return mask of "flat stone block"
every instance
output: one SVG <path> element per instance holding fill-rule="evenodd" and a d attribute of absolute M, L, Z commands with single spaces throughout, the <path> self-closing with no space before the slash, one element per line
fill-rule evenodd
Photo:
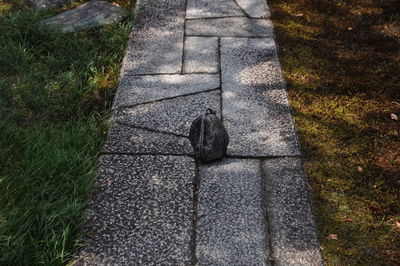
<path fill-rule="evenodd" d="M 233 0 L 217 0 L 219 1 L 211 0 L 188 0 L 186 18 L 190 19 L 197 18 L 220 17 L 239 16 L 243 16 L 245 15 L 241 10 L 235 3 Z"/>
<path fill-rule="evenodd" d="M 179 97 L 141 105 L 130 108 L 126 108 L 119 110 L 115 110 L 112 117 L 112 120 L 128 125 L 136 126 L 170 133 L 180 135 L 188 136 L 189 132 L 190 126 L 194 119 L 203 114 L 208 107 L 216 111 L 220 117 L 220 91 L 211 91 L 187 96 Z"/>
<path fill-rule="evenodd" d="M 261 213 L 262 209 L 261 202 L 261 182 L 262 177 L 261 168 L 261 164 L 259 160 L 225 158 L 221 161 L 200 166 L 200 178 L 201 182 L 198 197 L 198 216 L 221 214 L 221 212 L 232 212 L 232 211 L 244 213 Z"/>
<path fill-rule="evenodd" d="M 219 88 L 220 85 L 219 74 L 189 74 L 187 75 L 158 75 L 136 76 L 123 76 L 121 79 L 116 96 L 114 101 L 113 108 L 115 108 L 134 105 L 183 95 L 193 93 L 215 89 Z"/>
<path fill-rule="evenodd" d="M 270 17 L 270 13 L 266 0 L 250 0 L 252 1 L 246 0 L 235 0 L 236 2 L 246 13 L 248 15 L 252 18 L 266 18 Z"/>
<path fill-rule="evenodd" d="M 106 142 L 103 148 L 103 153 L 148 154 L 173 154 L 180 155 L 184 154 L 191 155 L 193 150 L 188 138 L 171 135 L 127 126 L 119 124 L 115 124 L 109 129 Z"/>
<path fill-rule="evenodd" d="M 197 213 L 198 219 L 196 226 L 196 253 L 199 265 L 265 265 L 268 255 L 266 225 L 262 203 L 262 181 L 261 162 L 257 160 L 224 158 L 222 161 L 201 165 L 199 170 L 200 182 Z"/>
<path fill-rule="evenodd" d="M 233 37 L 273 37 L 273 28 L 272 24 L 270 20 L 258 19 L 253 19 L 245 17 L 234 17 L 230 18 L 201 19 L 190 20 L 186 22 L 186 35 L 205 36 Z"/>
<path fill-rule="evenodd" d="M 203 72 L 211 73 L 215 73 L 219 72 L 219 63 L 218 52 L 219 46 L 217 37 L 186 37 L 185 44 L 185 50 L 184 69 L 184 73 Z"/>
<path fill-rule="evenodd" d="M 121 72 L 121 75 L 149 74 L 162 73 L 180 73 L 182 66 L 183 34 L 184 34 L 185 0 L 177 0 L 173 1 L 165 0 L 139 0 L 137 3 L 137 13 L 131 35 L 126 51 Z"/>
<path fill-rule="evenodd" d="M 267 209 L 269 219 L 270 233 L 272 249 L 275 259 L 275 265 L 324 265 L 321 255 L 309 195 L 308 184 L 299 158 L 278 158 L 265 160 L 263 166 L 266 177 L 266 187 Z"/>
<path fill-rule="evenodd" d="M 105 155 L 100 158 L 96 189 L 87 210 L 88 223 L 85 229 L 86 246 L 82 250 L 78 265 L 96 265 L 96 261 L 103 265 L 187 265 L 191 263 L 192 253 L 190 248 L 193 214 L 193 184 L 195 164 L 191 158 L 182 156 L 143 156 Z"/>
<path fill-rule="evenodd" d="M 269 265 L 267 260 L 268 256 L 267 236 L 265 228 L 263 225 L 264 220 L 261 215 L 224 212 L 221 215 L 200 217 L 197 223 L 196 230 L 196 257 L 199 265 Z"/>
<path fill-rule="evenodd" d="M 222 89 L 224 124 L 230 137 L 228 155 L 253 156 L 272 156 L 299 155 L 299 148 L 285 88 L 276 52 L 275 44 L 272 39 L 262 38 L 251 39 L 241 38 L 221 38 L 221 47 Z"/>
<path fill-rule="evenodd" d="M 73 32 L 84 29 L 98 26 L 110 24 L 118 22 L 124 18 L 128 14 L 122 7 L 115 6 L 108 2 L 104 1 L 100 1 L 94 0 L 81 5 L 78 7 L 61 13 L 55 16 L 42 21 L 43 24 L 54 27 L 58 27 L 64 32 Z"/>

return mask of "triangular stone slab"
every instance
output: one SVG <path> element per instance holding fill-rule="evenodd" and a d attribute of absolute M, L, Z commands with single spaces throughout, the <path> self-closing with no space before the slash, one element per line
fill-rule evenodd
<path fill-rule="evenodd" d="M 133 128 L 125 125 L 115 124 L 109 129 L 107 139 L 103 149 L 103 153 L 141 154 L 155 154 L 192 155 L 192 148 L 188 138 L 142 129 L 138 128 Z"/>
<path fill-rule="evenodd" d="M 235 0 L 238 5 L 244 10 L 249 17 L 254 18 L 265 18 L 270 17 L 270 13 L 269 9 L 265 0 L 250 0 L 252 1 L 246 0 Z"/>
<path fill-rule="evenodd" d="M 220 117 L 220 91 L 210 91 L 212 92 L 207 92 L 160 101 L 141 105 L 130 108 L 125 108 L 114 112 L 112 119 L 116 122 L 120 122 L 124 124 L 166 132 L 174 134 L 188 136 L 190 126 L 194 119 L 203 114 L 206 110 L 208 108 L 215 110 Z"/>
<path fill-rule="evenodd" d="M 219 74 L 194 74 L 180 75 L 155 75 L 133 76 L 126 76 L 122 77 L 114 102 L 113 108 L 116 108 L 126 106 L 130 106 L 173 97 L 180 96 L 187 94 L 216 89 L 220 86 Z"/>

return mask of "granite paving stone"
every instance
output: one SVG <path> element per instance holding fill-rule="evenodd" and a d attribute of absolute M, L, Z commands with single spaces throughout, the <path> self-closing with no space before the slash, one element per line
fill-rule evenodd
<path fill-rule="evenodd" d="M 198 208 L 198 216 L 209 215 L 214 215 L 223 212 L 229 212 L 233 211 L 245 213 L 261 213 L 261 180 L 262 176 L 261 171 L 261 164 L 259 160 L 224 158 L 223 160 L 210 164 L 201 165 L 200 170 L 200 176 L 201 184 L 198 196 L 199 203 Z"/>
<path fill-rule="evenodd" d="M 275 265 L 324 265 L 321 256 L 319 243 L 317 237 L 309 195 L 308 184 L 302 166 L 301 159 L 297 158 L 276 158 L 263 161 L 263 166 L 266 177 L 266 200 L 269 222 L 272 251 L 275 259 Z"/>
<path fill-rule="evenodd" d="M 139 104 L 172 97 L 181 96 L 187 94 L 210 90 L 219 88 L 220 85 L 219 74 L 191 74 L 183 75 L 175 74 L 173 75 L 156 75 L 134 76 L 126 76 L 121 79 L 114 101 L 113 108 L 136 105 Z"/>
<path fill-rule="evenodd" d="M 109 128 L 107 139 L 102 151 L 104 153 L 142 154 L 174 154 L 179 155 L 183 154 L 190 155 L 194 152 L 188 139 L 188 138 L 146 130 L 138 128 L 134 128 L 116 123 Z"/>
<path fill-rule="evenodd" d="M 222 93 L 224 124 L 230 136 L 230 143 L 228 149 L 228 155 L 253 156 L 273 156 L 296 155 L 300 154 L 298 143 L 290 111 L 286 92 L 277 57 L 275 44 L 273 40 L 268 38 L 221 38 Z"/>
<path fill-rule="evenodd" d="M 211 91 L 188 96 L 184 96 L 136 106 L 131 108 L 124 108 L 120 110 L 115 110 L 112 117 L 113 121 L 129 125 L 147 128 L 174 134 L 188 136 L 189 132 L 190 126 L 194 119 L 203 114 L 208 107 L 216 111 L 219 116 L 220 114 L 220 91 Z"/>
<path fill-rule="evenodd" d="M 273 37 L 273 28 L 272 24 L 270 20 L 258 19 L 253 19 L 245 17 L 232 17 L 230 18 L 200 19 L 188 20 L 186 23 L 186 35 L 205 36 L 234 37 Z"/>
<path fill-rule="evenodd" d="M 99 26 L 115 23 L 120 21 L 129 14 L 122 8 L 105 1 L 101 1 L 93 0 L 70 10 L 68 10 L 50 18 L 43 20 L 42 23 L 48 26 L 60 28 L 63 32 L 73 32 L 84 29 Z"/>
<path fill-rule="evenodd" d="M 219 57 L 218 53 L 219 45 L 217 37 L 186 37 L 185 41 L 184 64 L 184 73 L 191 73 L 200 72 L 215 73 L 219 71 Z"/>
<path fill-rule="evenodd" d="M 252 1 L 246 0 L 234 0 L 246 13 L 249 17 L 254 18 L 266 18 L 270 17 L 270 12 L 266 2 L 266 0 L 250 0 Z"/>
<path fill-rule="evenodd" d="M 268 255 L 266 228 L 262 203 L 262 181 L 261 164 L 260 160 L 224 158 L 224 160 L 200 166 L 199 174 L 200 180 L 200 188 L 198 194 L 198 205 L 197 212 L 198 220 L 196 226 L 196 253 L 199 265 L 265 265 Z"/>
<path fill-rule="evenodd" d="M 193 213 L 192 207 L 193 201 L 193 185 L 195 166 L 194 160 L 185 156 L 150 156 L 104 155 L 99 160 L 98 176 L 96 182 L 96 189 L 86 212 L 89 220 L 85 233 L 86 244 L 81 253 L 79 265 L 93 265 L 93 261 L 105 262 L 109 265 L 187 265 L 191 263 L 192 253 L 190 247 Z"/>
<path fill-rule="evenodd" d="M 233 0 L 220 0 L 216 1 L 204 0 L 188 0 L 186 18 L 188 19 L 199 18 L 220 17 L 239 16 L 243 16 L 245 15 L 241 10 L 235 3 Z"/>
<path fill-rule="evenodd" d="M 215 216 L 214 215 L 201 217 L 198 219 L 196 229 L 197 233 L 196 238 L 196 254 L 198 265 L 270 265 L 267 260 L 268 256 L 267 236 L 266 231 L 262 224 L 264 221 L 261 215 L 251 214 L 253 215 L 230 212 L 224 212 L 223 214 Z"/>
<path fill-rule="evenodd" d="M 121 76 L 140 74 L 169 73 L 180 73 L 182 66 L 182 56 L 184 28 L 185 10 L 185 0 L 139 0 L 136 5 L 135 27 L 134 26 L 128 42 L 121 72 Z"/>

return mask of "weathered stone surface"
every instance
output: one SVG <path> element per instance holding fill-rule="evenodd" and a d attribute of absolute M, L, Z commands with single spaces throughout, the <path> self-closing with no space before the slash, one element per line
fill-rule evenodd
<path fill-rule="evenodd" d="M 252 1 L 246 0 L 235 0 L 236 2 L 246 13 L 248 15 L 252 18 L 265 18 L 270 17 L 270 14 L 269 9 L 265 0 L 250 0 Z"/>
<path fill-rule="evenodd" d="M 264 161 L 263 166 L 266 176 L 266 192 L 268 217 L 271 236 L 271 243 L 272 249 L 275 259 L 275 265 L 324 265 L 321 257 L 319 245 L 315 228 L 312 210 L 308 193 L 308 183 L 303 171 L 301 160 L 298 158 L 277 158 Z"/>
<path fill-rule="evenodd" d="M 201 165 L 200 170 L 200 177 L 201 183 L 198 198 L 199 202 L 198 207 L 198 216 L 211 215 L 216 215 L 222 212 L 261 213 L 262 209 L 261 204 L 261 180 L 262 176 L 261 169 L 261 164 L 259 160 L 225 158 L 212 164 Z"/>
<path fill-rule="evenodd" d="M 114 153 L 137 154 L 174 154 L 179 155 L 184 154 L 191 155 L 193 152 L 191 145 L 188 138 L 182 137 L 136 128 L 118 124 L 114 124 L 109 130 L 107 139 L 103 149 L 103 153 Z"/>
<path fill-rule="evenodd" d="M 183 36 L 184 32 L 185 4 L 186 0 L 139 0 L 137 3 L 137 13 L 130 39 L 128 43 L 121 73 L 124 75 L 166 73 L 180 73 L 182 66 Z"/>
<path fill-rule="evenodd" d="M 230 143 L 228 149 L 228 154 L 246 156 L 272 156 L 295 155 L 300 154 L 298 143 L 289 107 L 285 88 L 273 40 L 261 38 L 254 39 L 238 38 L 221 38 L 221 52 L 223 104 L 224 124 L 230 136 Z"/>
<path fill-rule="evenodd" d="M 257 19 L 253 19 L 245 17 L 233 17 L 231 18 L 201 19 L 188 20 L 186 23 L 186 34 L 189 35 L 203 36 L 238 37 L 273 37 L 273 29 L 272 24 L 270 20 Z"/>
<path fill-rule="evenodd" d="M 75 0 L 25 0 L 25 1 L 28 5 L 38 9 L 49 9 L 63 6 L 64 4 L 72 2 L 75 2 Z"/>
<path fill-rule="evenodd" d="M 123 19 L 128 13 L 121 7 L 115 6 L 108 2 L 104 1 L 99 1 L 95 0 L 85 3 L 78 7 L 61 13 L 55 16 L 42 21 L 43 24 L 54 27 L 58 27 L 64 32 L 74 32 L 83 29 L 104 25 L 111 24 L 119 21 Z"/>
<path fill-rule="evenodd" d="M 172 97 L 181 96 L 187 94 L 210 90 L 219 88 L 220 85 L 219 74 L 189 74 L 187 75 L 156 75 L 134 76 L 126 76 L 122 77 L 116 96 L 114 100 L 113 108 L 115 108 L 134 105 Z"/>
<path fill-rule="evenodd" d="M 190 238 L 191 240 L 193 213 L 192 209 L 193 201 L 193 184 L 195 164 L 192 158 L 181 156 L 141 156 L 105 155 L 100 158 L 99 165 L 99 172 L 96 185 L 96 190 L 87 211 L 88 221 L 85 232 L 86 238 L 86 244 L 81 253 L 79 265 L 98 265 L 97 262 L 108 265 L 189 265 L 191 261 Z"/>
<path fill-rule="evenodd" d="M 141 105 L 130 108 L 125 108 L 114 112 L 112 120 L 126 124 L 175 134 L 188 136 L 189 132 L 190 126 L 194 119 L 203 114 L 208 107 L 216 111 L 219 116 L 220 114 L 220 91 L 210 91 L 212 92 L 207 92 L 160 101 Z"/>
<path fill-rule="evenodd" d="M 219 71 L 219 63 L 218 52 L 219 46 L 217 37 L 186 37 L 185 44 L 184 73 L 191 73 L 200 72 L 215 73 Z"/>
<path fill-rule="evenodd" d="M 243 16 L 245 15 L 241 10 L 235 3 L 233 0 L 221 0 L 217 1 L 213 0 L 212 1 L 208 0 L 188 0 L 186 18 L 190 19 L 197 18 L 221 17 L 238 16 Z"/>
<path fill-rule="evenodd" d="M 199 265 L 265 265 L 268 255 L 266 226 L 266 222 L 263 217 L 262 198 L 262 181 L 261 164 L 259 160 L 233 159 L 226 159 L 210 164 L 200 166 L 200 188 L 198 194 L 198 209 L 197 214 L 199 218 L 196 225 L 196 253 Z"/>
<path fill-rule="evenodd" d="M 200 217 L 197 223 L 196 229 L 197 233 L 196 238 L 196 256 L 198 261 L 198 265 L 269 265 L 267 260 L 268 256 L 268 251 L 266 229 L 261 225 L 264 221 L 260 215 L 224 212 L 221 215 Z"/>

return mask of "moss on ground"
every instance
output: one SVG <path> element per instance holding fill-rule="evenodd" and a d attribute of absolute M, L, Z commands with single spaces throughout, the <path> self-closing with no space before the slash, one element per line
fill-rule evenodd
<path fill-rule="evenodd" d="M 354 1 L 308 0 L 269 0 L 283 69 L 306 163 L 306 168 L 313 194 L 313 201 L 324 257 L 328 265 L 400 265 L 400 63 L 400 2 L 395 0 L 358 0 Z"/>

